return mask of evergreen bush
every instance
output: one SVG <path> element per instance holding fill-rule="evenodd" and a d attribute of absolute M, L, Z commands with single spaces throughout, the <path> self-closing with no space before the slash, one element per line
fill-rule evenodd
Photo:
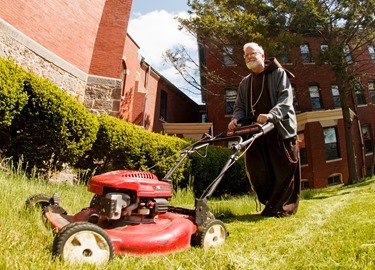
<path fill-rule="evenodd" d="M 61 169 L 64 164 L 68 164 L 73 165 L 94 143 L 99 125 L 97 117 L 93 115 L 71 96 L 48 80 L 41 78 L 30 72 L 25 79 L 24 90 L 28 98 L 27 103 L 22 109 L 19 114 L 14 117 L 11 127 L 11 147 L 7 154 L 17 160 L 22 157 L 25 163 L 31 168 L 35 167 L 42 170 L 51 169 Z"/>
<path fill-rule="evenodd" d="M 13 60 L 7 60 L 0 58 L 0 127 L 6 127 L 10 126 L 13 118 L 20 112 L 27 101 L 27 95 L 24 91 L 24 81 L 26 74 L 24 70 L 15 64 Z"/>
<path fill-rule="evenodd" d="M 0 58 L 0 153 L 6 152 L 10 145 L 11 136 L 10 133 L 10 126 L 14 117 L 20 112 L 27 101 L 27 94 L 23 91 L 24 87 L 24 79 L 26 72 L 21 68 L 15 64 L 13 60 L 7 60 Z"/>
<path fill-rule="evenodd" d="M 100 125 L 96 140 L 92 148 L 86 154 L 82 160 L 81 165 L 96 171 L 96 173 L 102 173 L 113 170 L 127 169 L 134 170 L 148 170 L 154 173 L 161 179 L 174 163 L 174 159 L 168 158 L 171 157 L 177 158 L 176 153 L 188 144 L 183 140 L 178 138 L 149 132 L 135 125 L 114 117 L 107 115 L 102 115 L 98 117 Z M 177 173 L 174 180 L 179 181 L 182 177 L 182 172 L 184 167 L 183 165 Z"/>
<path fill-rule="evenodd" d="M 222 169 L 232 153 L 233 150 L 222 147 L 210 145 L 212 146 L 208 146 L 206 158 L 205 153 L 201 153 L 201 155 L 195 154 L 191 156 L 192 168 L 192 173 L 194 176 L 194 191 L 197 197 L 199 197 L 205 189 L 219 176 Z M 242 194 L 249 193 L 250 189 L 250 185 L 246 175 L 244 161 L 244 157 L 240 157 L 228 170 L 215 191 L 214 196 L 221 196 L 227 194 Z"/>

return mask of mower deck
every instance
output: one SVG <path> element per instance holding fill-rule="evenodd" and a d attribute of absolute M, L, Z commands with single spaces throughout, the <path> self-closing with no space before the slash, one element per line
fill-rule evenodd
<path fill-rule="evenodd" d="M 136 223 L 130 224 L 126 222 L 118 221 L 108 221 L 97 224 L 100 227 L 107 233 L 113 245 L 114 253 L 120 255 L 138 255 L 161 254 L 166 254 L 180 250 L 186 250 L 190 248 L 191 236 L 195 233 L 197 228 L 191 216 L 168 212 L 154 217 L 154 221 L 149 223 Z M 49 224 L 58 231 L 67 225 L 79 222 L 88 222 L 92 209 L 85 209 L 73 216 L 62 213 L 64 211 L 56 211 L 53 206 L 49 206 L 44 209 L 44 216 Z"/>

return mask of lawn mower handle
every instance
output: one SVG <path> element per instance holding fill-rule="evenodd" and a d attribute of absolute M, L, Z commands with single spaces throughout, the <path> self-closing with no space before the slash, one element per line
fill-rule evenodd
<path fill-rule="evenodd" d="M 227 170 L 239 159 L 238 153 L 244 149 L 245 153 L 249 148 L 249 147 L 258 137 L 262 136 L 272 130 L 274 127 L 273 123 L 268 122 L 262 125 L 260 124 L 254 124 L 237 128 L 235 132 L 229 130 L 221 133 L 216 138 L 208 135 L 200 141 L 194 143 L 190 146 L 180 153 L 180 158 L 172 168 L 168 172 L 162 180 L 168 182 L 172 185 L 172 181 L 171 176 L 175 171 L 189 155 L 195 152 L 199 149 L 203 148 L 216 142 L 222 141 L 237 140 L 238 143 L 232 145 L 232 153 L 219 174 L 211 183 L 199 198 L 195 198 L 195 209 L 193 212 L 194 220 L 197 226 L 202 226 L 207 220 L 209 213 L 209 209 L 207 201 L 212 195 L 221 181 Z M 247 135 L 247 139 L 244 141 L 242 135 Z"/>
<path fill-rule="evenodd" d="M 254 124 L 240 127 L 233 130 L 228 130 L 221 133 L 218 136 L 214 137 L 209 136 L 198 141 L 194 143 L 180 153 L 180 157 L 175 164 L 167 173 L 162 179 L 162 181 L 172 183 L 171 177 L 176 170 L 176 169 L 180 167 L 183 162 L 189 155 L 193 153 L 197 150 L 213 144 L 217 142 L 226 141 L 232 141 L 236 140 L 237 144 L 232 147 L 234 152 L 232 154 L 225 165 L 220 174 L 213 182 L 214 182 L 210 189 L 206 197 L 210 197 L 226 171 L 236 160 L 236 154 L 240 151 L 242 147 L 249 145 L 253 141 L 259 137 L 271 131 L 274 127 L 273 123 L 268 122 L 262 125 L 260 124 Z M 245 140 L 241 137 L 246 135 L 251 137 Z M 248 121 L 251 118 L 247 118 Z"/>
<path fill-rule="evenodd" d="M 274 124 L 269 122 L 262 125 L 260 124 L 255 124 L 248 126 L 244 126 L 236 129 L 241 130 L 249 129 L 252 133 L 248 133 L 250 137 L 243 141 L 242 137 L 238 137 L 241 139 L 238 144 L 232 146 L 233 151 L 221 171 L 219 175 L 213 180 L 211 184 L 203 193 L 200 200 L 204 201 L 211 197 L 216 188 L 219 184 L 224 176 L 226 172 L 238 159 L 237 153 L 243 150 L 241 149 L 246 149 L 245 152 L 249 149 L 248 146 L 252 144 L 256 139 L 262 136 L 270 131 L 274 128 Z M 232 137 L 221 138 L 223 139 L 227 139 Z M 231 131 L 226 131 L 229 132 Z"/>
<path fill-rule="evenodd" d="M 258 115 L 250 115 L 252 116 L 245 117 L 238 120 L 237 119 L 237 124 L 241 124 L 242 126 L 249 125 L 256 123 L 258 118 Z"/>

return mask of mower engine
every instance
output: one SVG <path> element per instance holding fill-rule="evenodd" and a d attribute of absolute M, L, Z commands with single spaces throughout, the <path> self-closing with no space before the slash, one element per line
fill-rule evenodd
<path fill-rule="evenodd" d="M 95 193 L 90 205 L 90 209 L 94 209 L 98 215 L 93 215 L 90 219 L 95 219 L 105 218 L 108 220 L 121 220 L 129 222 L 153 222 L 153 219 L 156 215 L 168 212 L 168 205 L 169 201 L 172 196 L 172 190 L 171 185 L 167 182 L 158 180 L 157 176 L 152 173 L 128 170 L 118 170 L 95 176 L 89 180 L 88 187 L 89 191 Z"/>

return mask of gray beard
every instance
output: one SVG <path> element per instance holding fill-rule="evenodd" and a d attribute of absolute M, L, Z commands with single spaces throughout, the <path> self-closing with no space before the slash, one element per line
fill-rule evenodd
<path fill-rule="evenodd" d="M 250 61 L 246 63 L 247 68 L 251 70 L 257 67 L 257 63 L 258 65 L 257 61 Z"/>

